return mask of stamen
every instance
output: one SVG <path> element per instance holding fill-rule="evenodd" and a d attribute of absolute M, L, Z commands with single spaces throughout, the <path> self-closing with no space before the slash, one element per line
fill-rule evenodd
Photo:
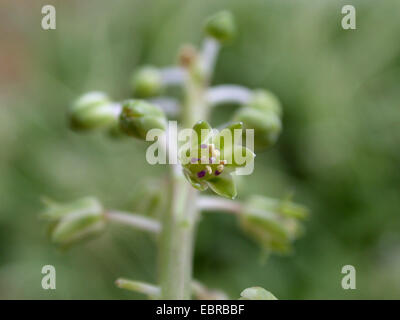
<path fill-rule="evenodd" d="M 211 167 L 207 165 L 206 167 L 205 167 L 208 173 L 211 174 L 212 172 L 212 168 Z"/>
<path fill-rule="evenodd" d="M 216 158 L 214 157 L 210 157 L 209 159 L 209 163 L 213 164 L 214 163 L 216 162 Z"/>
<path fill-rule="evenodd" d="M 217 166 L 217 170 L 220 172 L 222 172 L 224 169 L 224 165 L 221 164 Z"/>
<path fill-rule="evenodd" d="M 223 172 L 216 170 L 215 172 L 215 176 L 217 176 L 221 174 Z"/>
<path fill-rule="evenodd" d="M 191 161 L 192 165 L 194 163 L 196 163 L 201 159 L 197 158 L 192 158 Z"/>
<path fill-rule="evenodd" d="M 214 155 L 215 145 L 214 144 L 210 144 L 209 147 L 209 151 L 211 155 Z"/>
<path fill-rule="evenodd" d="M 201 171 L 197 173 L 198 178 L 201 178 L 205 176 L 206 175 L 206 171 L 204 170 Z"/>
<path fill-rule="evenodd" d="M 202 144 L 201 143 L 200 148 L 204 149 L 207 148 L 207 144 Z"/>
<path fill-rule="evenodd" d="M 226 165 L 227 164 L 227 160 L 220 160 L 220 164 L 222 165 Z"/>

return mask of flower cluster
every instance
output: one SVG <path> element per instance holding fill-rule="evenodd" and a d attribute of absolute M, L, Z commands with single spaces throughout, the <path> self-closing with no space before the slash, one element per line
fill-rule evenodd
<path fill-rule="evenodd" d="M 242 131 L 242 123 L 238 122 L 230 125 L 220 131 L 214 130 L 211 127 L 206 121 L 198 121 L 193 128 L 193 134 L 189 147 L 183 147 L 180 152 L 180 160 L 183 166 L 184 174 L 187 180 L 197 189 L 203 191 L 209 188 L 216 193 L 221 196 L 233 199 L 237 193 L 235 184 L 232 175 L 236 169 L 249 164 L 254 160 L 255 154 L 249 149 L 240 145 L 234 144 L 235 130 Z"/>
<path fill-rule="evenodd" d="M 130 88 L 134 98 L 117 102 L 111 100 L 106 93 L 95 91 L 84 94 L 75 101 L 68 111 L 70 126 L 75 131 L 103 130 L 115 136 L 127 135 L 144 141 L 150 130 L 159 129 L 162 139 L 173 136 L 167 128 L 167 115 L 180 119 L 183 126 L 190 127 L 194 123 L 193 129 L 189 130 L 187 143 L 180 145 L 178 150 L 179 166 L 174 162 L 169 179 L 149 185 L 141 184 L 136 193 L 136 210 L 139 214 L 113 210 L 105 210 L 97 199 L 88 197 L 62 204 L 48 201 L 43 217 L 50 222 L 49 233 L 51 240 L 59 246 L 65 247 L 98 234 L 104 230 L 107 223 L 111 221 L 160 235 L 161 269 L 160 286 L 122 279 L 116 281 L 119 287 L 144 293 L 153 298 L 174 299 L 190 298 L 191 293 L 208 298 L 226 296 L 214 293 L 190 278 L 192 263 L 190 253 L 193 249 L 193 231 L 201 210 L 230 211 L 237 215 L 241 228 L 262 246 L 265 250 L 283 253 L 290 251 L 292 241 L 300 235 L 302 228 L 301 221 L 308 215 L 307 209 L 288 200 L 275 200 L 260 196 L 252 196 L 244 203 L 211 196 L 199 196 L 191 186 L 201 191 L 209 189 L 221 197 L 234 199 L 237 194 L 234 176 L 253 169 L 255 155 L 254 151 L 264 150 L 276 143 L 282 128 L 282 108 L 277 96 L 266 90 L 253 90 L 237 85 L 229 84 L 210 87 L 217 54 L 222 45 L 230 41 L 236 34 L 234 19 L 230 12 L 222 11 L 210 17 L 204 25 L 205 38 L 201 49 L 191 45 L 183 46 L 179 54 L 178 65 L 161 68 L 146 66 L 136 69 L 131 77 Z M 240 105 L 231 118 L 232 122 L 220 130 L 213 129 L 206 120 L 213 107 L 227 102 Z M 252 287 L 242 291 L 240 299 L 253 300 L 271 300 L 277 298 L 261 287 Z M 183 94 L 169 97 L 163 95 L 170 92 L 169 86 L 181 86 Z M 162 150 L 175 155 L 176 148 L 167 142 Z M 242 141 L 246 141 L 246 146 L 242 145 Z"/>

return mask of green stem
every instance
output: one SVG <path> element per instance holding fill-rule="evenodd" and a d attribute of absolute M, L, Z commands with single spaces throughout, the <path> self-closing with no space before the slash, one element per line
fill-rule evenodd
<path fill-rule="evenodd" d="M 198 211 L 196 204 L 198 195 L 198 191 L 191 186 L 184 178 L 179 167 L 180 166 L 171 166 L 171 194 L 167 212 L 165 214 L 162 223 L 162 231 L 160 239 L 160 267 L 161 299 L 190 299 L 191 293 L 192 273 L 194 240 L 195 236 Z M 185 109 L 183 110 L 182 125 L 185 128 L 191 128 L 195 122 L 201 119 L 206 119 L 207 115 L 207 107 L 204 96 L 205 88 L 205 84 L 192 76 L 190 76 L 185 86 L 186 94 L 186 98 Z"/>
<path fill-rule="evenodd" d="M 193 249 L 197 210 L 193 204 L 196 200 L 197 195 L 197 191 L 193 188 L 184 180 L 182 176 L 172 173 L 172 185 L 169 209 L 164 216 L 162 234 L 160 239 L 161 243 L 161 268 L 160 272 L 161 278 L 161 295 L 162 299 L 190 299 L 190 285 L 192 277 L 192 271 Z"/>

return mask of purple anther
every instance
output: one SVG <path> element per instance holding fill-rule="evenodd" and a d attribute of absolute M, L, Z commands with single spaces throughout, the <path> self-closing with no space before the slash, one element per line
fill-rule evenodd
<path fill-rule="evenodd" d="M 208 148 L 207 144 L 202 144 L 201 143 L 200 148 L 204 149 Z"/>
<path fill-rule="evenodd" d="M 214 163 L 216 162 L 216 158 L 214 157 L 210 157 L 209 159 L 209 163 L 213 164 Z"/>
<path fill-rule="evenodd" d="M 193 158 L 195 157 L 191 158 L 191 163 L 194 164 L 192 163 L 196 163 L 201 159 L 197 158 Z"/>
<path fill-rule="evenodd" d="M 201 171 L 197 173 L 198 178 L 201 178 L 205 176 L 206 175 L 206 171 L 204 170 Z"/>
<path fill-rule="evenodd" d="M 217 176 L 221 174 L 222 172 L 223 171 L 216 170 L 215 172 L 215 176 Z"/>

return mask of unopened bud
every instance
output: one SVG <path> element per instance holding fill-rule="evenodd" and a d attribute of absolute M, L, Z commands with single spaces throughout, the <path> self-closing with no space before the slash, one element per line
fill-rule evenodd
<path fill-rule="evenodd" d="M 259 90 L 254 90 L 250 101 L 248 104 L 248 106 L 259 110 L 267 112 L 271 111 L 275 113 L 279 116 L 283 115 L 282 114 L 282 107 L 280 102 L 276 95 L 269 91 L 261 89 L 257 89 Z"/>
<path fill-rule="evenodd" d="M 179 52 L 179 57 L 178 57 L 180 65 L 185 68 L 189 68 L 193 65 L 197 58 L 197 53 L 196 48 L 189 44 L 187 44 L 182 47 Z"/>
<path fill-rule="evenodd" d="M 66 203 L 49 203 L 47 209 L 42 216 L 46 219 L 50 221 L 50 236 L 52 241 L 56 244 L 62 246 L 67 246 L 71 244 L 98 234 L 105 229 L 104 211 L 98 200 L 92 197 L 87 197 Z"/>
<path fill-rule="evenodd" d="M 69 111 L 70 127 L 75 130 L 88 130 L 98 128 L 111 126 L 117 122 L 117 116 L 109 97 L 105 93 L 94 91 L 85 94 L 78 98 Z"/>
<path fill-rule="evenodd" d="M 132 77 L 131 83 L 134 96 L 138 98 L 146 98 L 155 96 L 160 94 L 162 90 L 162 78 L 159 70 L 156 68 L 150 66 L 146 66 L 141 68 L 134 73 Z"/>
<path fill-rule="evenodd" d="M 205 32 L 210 36 L 221 42 L 225 42 L 231 40 L 234 36 L 236 32 L 235 21 L 234 23 L 234 18 L 231 12 L 227 11 L 221 11 L 212 16 L 207 19 L 205 26 Z"/>
<path fill-rule="evenodd" d="M 253 196 L 248 199 L 245 211 L 240 217 L 240 222 L 241 226 L 246 233 L 261 245 L 261 247 L 269 251 L 273 251 L 283 253 L 290 252 L 292 241 L 299 237 L 302 232 L 302 227 L 300 220 L 306 217 L 308 212 L 306 208 L 300 205 L 294 204 L 290 202 L 272 199 L 261 196 Z"/>

